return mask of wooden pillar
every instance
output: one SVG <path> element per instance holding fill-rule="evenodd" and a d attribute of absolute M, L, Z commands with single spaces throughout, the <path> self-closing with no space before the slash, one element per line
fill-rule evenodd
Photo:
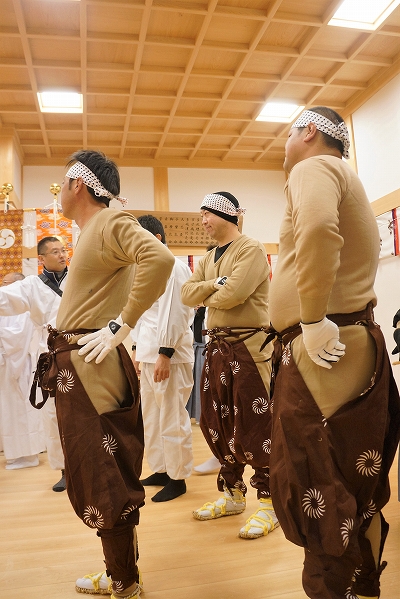
<path fill-rule="evenodd" d="M 168 177 L 168 169 L 165 167 L 153 167 L 154 187 L 154 210 L 168 212 L 169 210 L 169 200 Z"/>
<path fill-rule="evenodd" d="M 8 183 L 12 183 L 14 190 L 10 193 L 9 198 L 15 208 L 22 208 L 22 199 L 20 191 L 22 186 L 22 168 L 18 167 L 15 158 L 17 155 L 22 165 L 22 158 L 20 151 L 19 142 L 14 129 L 0 128 L 0 191 L 3 184 Z"/>
<path fill-rule="evenodd" d="M 355 144 L 354 131 L 352 119 L 351 115 L 344 119 L 349 132 L 350 142 L 350 151 L 349 149 L 350 156 L 349 160 L 346 161 L 348 165 L 352 167 L 355 172 L 358 173 L 356 153 L 356 148 Z"/>

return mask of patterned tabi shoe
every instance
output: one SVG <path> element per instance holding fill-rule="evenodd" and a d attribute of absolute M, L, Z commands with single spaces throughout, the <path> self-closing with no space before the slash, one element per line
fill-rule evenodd
<path fill-rule="evenodd" d="M 193 511 L 194 518 L 201 520 L 209 520 L 242 513 L 246 507 L 246 500 L 243 494 L 238 489 L 232 489 L 232 493 L 226 488 L 223 495 L 217 501 L 205 503 L 200 509 Z"/>
<path fill-rule="evenodd" d="M 265 536 L 280 525 L 273 509 L 272 501 L 269 497 L 268 499 L 260 499 L 260 506 L 256 512 L 247 520 L 245 526 L 242 527 L 239 532 L 239 537 L 247 539 L 253 539 Z"/>
<path fill-rule="evenodd" d="M 92 594 L 110 595 L 112 592 L 111 586 L 112 582 L 110 578 L 108 578 L 105 571 L 86 575 L 82 578 L 78 578 L 76 581 L 76 591 L 81 593 Z"/>
<path fill-rule="evenodd" d="M 134 590 L 125 595 L 114 595 L 112 589 L 112 580 L 106 575 L 106 571 L 87 575 L 76 580 L 76 591 L 81 593 L 90 594 L 111 595 L 111 599 L 138 599 L 143 586 L 142 578 L 140 570 L 138 570 L 139 576 L 139 582 Z"/>

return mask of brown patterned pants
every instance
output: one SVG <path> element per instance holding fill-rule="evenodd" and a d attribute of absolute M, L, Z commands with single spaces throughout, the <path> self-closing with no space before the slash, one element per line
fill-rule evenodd
<path fill-rule="evenodd" d="M 200 425 L 205 438 L 211 450 L 221 463 L 221 469 L 217 480 L 218 490 L 223 491 L 225 486 L 229 489 L 237 488 L 245 494 L 247 489 L 243 479 L 243 473 L 246 463 L 253 467 L 254 473 L 250 480 L 250 484 L 257 489 L 258 498 L 270 496 L 269 481 L 269 459 L 271 447 L 271 415 L 269 394 L 255 363 L 245 344 L 241 340 L 230 343 L 222 341 L 213 343 L 208 346 L 200 385 L 201 393 L 201 414 Z"/>
<path fill-rule="evenodd" d="M 379 576 L 385 564 L 376 566 L 370 543 L 365 535 L 374 515 L 378 515 L 390 496 L 388 475 L 396 450 L 399 438 L 400 400 L 380 328 L 370 319 L 364 323 L 376 343 L 376 367 L 371 387 L 359 397 L 349 401 L 328 418 L 324 417 L 303 380 L 291 355 L 291 342 L 285 343 L 273 395 L 274 402 L 271 463 L 271 490 L 275 510 L 286 537 L 292 542 L 305 548 L 303 585 L 307 595 L 313 599 L 353 599 L 356 592 L 368 596 L 379 596 Z M 388 527 L 380 514 L 382 539 L 380 550 L 381 555 Z"/>
<path fill-rule="evenodd" d="M 124 346 L 120 345 L 116 350 L 120 357 L 120 370 L 112 373 L 114 377 L 126 377 L 129 383 L 127 396 L 121 399 L 121 408 L 100 414 L 95 409 L 90 399 L 90 388 L 84 388 L 70 359 L 71 351 L 79 349 L 72 336 L 83 331 L 70 331 L 59 333 L 53 329 L 48 338 L 49 353 L 39 362 L 38 371 L 39 383 L 46 379 L 45 388 L 55 391 L 57 415 L 62 445 L 65 457 L 65 471 L 68 496 L 76 513 L 88 527 L 95 528 L 102 542 L 108 576 L 112 578 L 114 592 L 121 592 L 139 580 L 136 562 L 136 543 L 134 527 L 139 523 L 139 509 L 144 503 L 144 490 L 139 480 L 141 472 L 143 455 L 143 425 L 140 407 L 137 376 Z"/>

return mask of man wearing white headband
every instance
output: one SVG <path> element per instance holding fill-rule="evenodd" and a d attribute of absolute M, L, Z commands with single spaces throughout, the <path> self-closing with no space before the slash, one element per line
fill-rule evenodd
<path fill-rule="evenodd" d="M 278 526 L 270 495 L 269 482 L 269 459 L 271 440 L 271 406 L 269 398 L 271 344 L 266 344 L 266 330 L 269 324 L 268 305 L 269 278 L 270 270 L 264 246 L 259 242 L 239 233 L 238 218 L 244 211 L 232 194 L 223 191 L 207 195 L 201 205 L 202 222 L 206 231 L 219 244 L 202 258 L 192 277 L 182 287 L 182 302 L 192 307 L 202 304 L 208 308 L 207 331 L 210 341 L 207 347 L 200 388 L 201 396 L 201 428 L 211 450 L 222 466 L 217 479 L 218 490 L 224 494 L 214 502 L 208 502 L 192 513 L 197 520 L 208 520 L 241 513 L 245 510 L 247 489 L 243 479 L 243 471 L 247 463 L 255 470 L 250 482 L 257 490 L 259 507 L 240 529 L 239 536 L 248 539 L 255 539 L 266 535 Z"/>
<path fill-rule="evenodd" d="M 379 577 L 386 564 L 380 560 L 388 527 L 380 511 L 389 499 L 388 473 L 397 447 L 400 403 L 382 333 L 374 321 L 373 310 L 377 300 L 373 289 L 380 247 L 377 224 L 360 179 L 342 158 L 348 156 L 348 133 L 340 115 L 325 106 L 303 112 L 289 131 L 284 166 L 289 175 L 285 188 L 287 207 L 281 227 L 278 263 L 271 283 L 270 312 L 272 326 L 278 332 L 274 355 L 281 356 L 280 366 L 274 361 L 274 406 L 271 463 L 271 490 L 277 515 L 287 539 L 305 548 L 303 583 L 306 594 L 313 599 L 377 598 L 380 594 Z"/>
<path fill-rule="evenodd" d="M 61 202 L 65 216 L 76 221 L 81 230 L 58 313 L 55 329 L 51 329 L 48 341 L 49 354 L 42 354 L 36 373 L 43 390 L 55 391 L 57 413 L 65 458 L 65 472 L 68 496 L 77 514 L 86 525 L 96 530 L 102 544 L 107 571 L 77 579 L 76 587 L 77 592 L 111 594 L 112 599 L 136 599 L 140 593 L 139 573 L 136 562 L 137 550 L 136 526 L 139 520 L 139 509 L 144 503 L 144 490 L 139 480 L 143 455 L 143 425 L 140 411 L 137 378 L 131 359 L 122 343 L 140 317 L 163 293 L 174 263 L 173 254 L 150 233 L 142 228 L 134 217 L 126 212 L 107 209 L 110 199 L 119 198 L 119 174 L 116 165 L 99 151 L 79 151 L 72 156 L 62 187 Z"/>

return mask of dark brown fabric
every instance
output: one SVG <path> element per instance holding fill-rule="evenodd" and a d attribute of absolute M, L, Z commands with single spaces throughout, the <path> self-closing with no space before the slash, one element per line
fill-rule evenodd
<path fill-rule="evenodd" d="M 97 534 L 101 539 L 106 566 L 106 573 L 112 580 L 112 588 L 114 592 L 120 593 L 131 586 L 134 582 L 139 583 L 139 575 L 137 565 L 135 530 L 131 525 L 119 525 L 110 530 L 99 530 Z"/>
<path fill-rule="evenodd" d="M 250 464 L 255 471 L 249 482 L 256 488 L 259 498 L 269 496 L 269 459 L 271 439 L 271 417 L 269 395 L 252 356 L 242 341 L 231 343 L 221 340 L 209 343 L 206 351 L 206 358 L 201 379 L 201 412 L 200 427 L 211 450 L 221 463 L 221 469 L 217 480 L 218 490 L 223 491 L 225 486 L 230 489 L 237 488 L 245 494 L 247 489 L 242 477 L 245 465 Z"/>
<path fill-rule="evenodd" d="M 377 353 L 375 372 L 371 386 L 364 394 L 344 405 L 328 419 L 324 418 L 303 380 L 292 358 L 290 341 L 284 346 L 273 397 L 273 421 L 271 467 L 271 491 L 275 510 L 286 537 L 294 543 L 306 549 L 303 583 L 308 596 L 317 599 L 344 599 L 351 586 L 351 576 L 362 561 L 358 537 L 361 525 L 388 502 L 390 493 L 388 475 L 399 440 L 400 401 L 381 330 L 367 314 L 368 328 L 376 343 Z M 344 314 L 347 324 L 355 324 L 355 320 Z"/>
<path fill-rule="evenodd" d="M 52 328 L 48 339 L 49 355 L 42 360 L 43 367 L 38 370 L 38 384 L 44 384 L 55 394 L 57 417 L 65 460 L 65 471 L 67 492 L 74 510 L 87 526 L 96 529 L 102 540 L 106 561 L 107 570 L 120 591 L 137 581 L 137 571 L 132 539 L 133 528 L 139 521 L 139 509 L 144 503 L 144 490 L 139 478 L 141 473 L 144 447 L 142 417 L 140 407 L 138 381 L 132 362 L 123 345 L 117 347 L 121 360 L 121 370 L 115 376 L 126 376 L 130 385 L 130 394 L 121 400 L 122 408 L 106 413 L 98 414 L 77 375 L 70 358 L 71 351 L 79 349 L 78 345 L 69 343 L 70 338 L 83 331 L 64 331 L 60 333 Z"/>

